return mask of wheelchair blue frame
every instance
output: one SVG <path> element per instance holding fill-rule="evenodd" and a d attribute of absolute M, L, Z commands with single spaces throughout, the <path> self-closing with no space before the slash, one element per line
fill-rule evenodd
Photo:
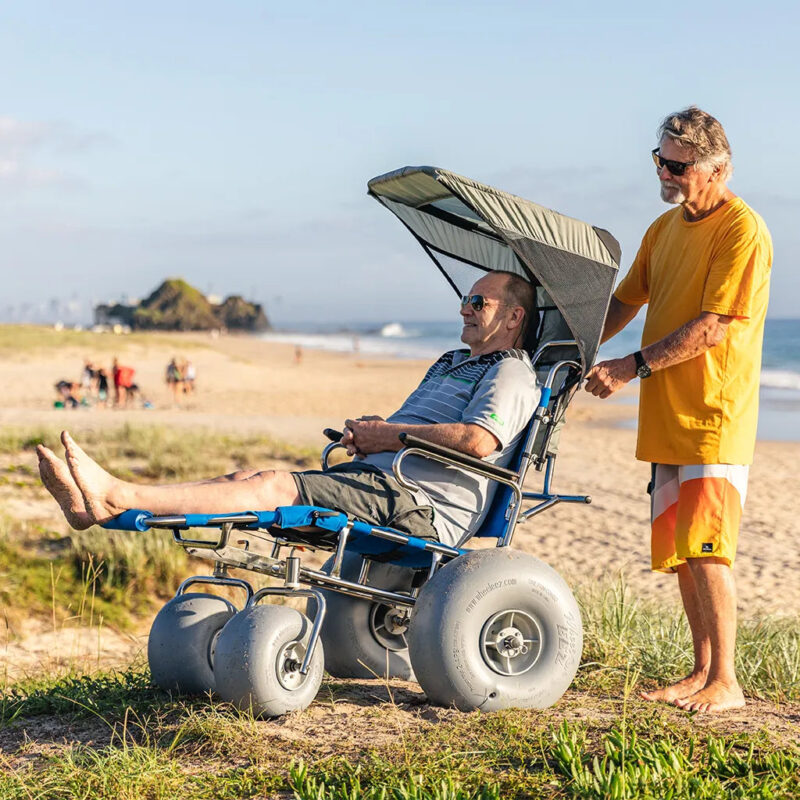
<path fill-rule="evenodd" d="M 309 594 L 301 585 L 325 589 L 394 606 L 410 608 L 415 605 L 415 591 L 405 594 L 368 585 L 370 563 L 387 562 L 432 576 L 440 566 L 466 553 L 467 549 L 413 536 L 390 528 L 371 525 L 339 511 L 313 506 L 288 506 L 266 511 L 251 511 L 223 514 L 197 514 L 156 516 L 145 510 L 129 510 L 105 524 L 105 528 L 132 531 L 172 529 L 174 541 L 192 555 L 209 558 L 216 562 L 213 574 L 188 577 L 179 587 L 176 597 L 198 584 L 232 586 L 244 589 L 250 606 L 269 594 Z M 576 387 L 575 381 L 563 380 L 559 391 L 554 392 L 554 383 L 562 370 L 578 376 L 581 370 L 576 362 L 560 361 L 550 368 L 539 402 L 517 453 L 513 470 L 504 470 L 444 448 L 433 448 L 422 440 L 406 438 L 407 446 L 399 451 L 392 466 L 400 484 L 412 486 L 402 474 L 402 461 L 407 455 L 416 454 L 485 474 L 499 485 L 479 530 L 468 537 L 496 538 L 498 547 L 509 547 L 516 525 L 561 502 L 591 503 L 590 496 L 556 494 L 551 488 L 555 455 L 548 452 L 549 432 L 558 423 Z M 330 573 L 303 566 L 297 548 L 331 550 L 335 553 Z M 249 570 L 283 581 L 283 586 L 256 592 L 246 580 L 229 576 L 229 568 Z M 270 555 L 251 552 L 245 539 L 243 547 L 230 544 L 232 531 L 244 532 L 270 541 Z M 341 568 L 345 553 L 355 553 L 363 559 L 358 581 L 341 578 Z M 324 602 L 315 591 L 319 610 L 301 672 L 308 668 L 322 625 Z M 521 489 L 530 465 L 544 472 L 542 492 L 528 492 Z M 220 533 L 214 538 L 188 538 L 186 530 L 218 528 Z M 548 347 L 564 347 L 571 343 L 557 340 L 543 347 L 534 357 L 535 362 Z M 334 443 L 326 447 L 321 461 L 325 470 L 329 453 L 340 444 Z M 524 500 L 540 501 L 523 512 L 521 505 Z M 281 550 L 291 548 L 290 556 L 281 559 Z"/>

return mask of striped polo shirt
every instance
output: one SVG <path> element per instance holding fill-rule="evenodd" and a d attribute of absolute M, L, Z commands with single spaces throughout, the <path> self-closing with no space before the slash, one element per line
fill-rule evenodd
<path fill-rule="evenodd" d="M 386 422 L 414 424 L 472 423 L 492 432 L 499 442 L 499 448 L 484 460 L 502 466 L 508 466 L 539 400 L 540 390 L 528 356 L 524 351 L 513 349 L 472 357 L 466 349 L 447 352 L 430 368 L 417 388 Z M 403 473 L 419 487 L 414 497 L 420 505 L 431 505 L 434 510 L 434 526 L 441 542 L 452 545 L 463 539 L 466 531 L 475 532 L 487 508 L 496 484 L 483 477 L 419 456 L 409 456 L 403 463 Z M 386 451 L 366 456 L 363 460 L 392 476 L 393 452 Z"/>

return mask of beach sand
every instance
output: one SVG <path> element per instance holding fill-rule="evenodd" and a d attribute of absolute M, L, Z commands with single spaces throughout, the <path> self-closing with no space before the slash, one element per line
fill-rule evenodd
<path fill-rule="evenodd" d="M 417 384 L 429 364 L 421 361 L 389 360 L 307 350 L 299 366 L 294 363 L 294 348 L 248 337 L 189 335 L 119 338 L 114 344 L 120 360 L 136 368 L 136 379 L 154 408 L 54 410 L 53 383 L 62 378 L 78 379 L 84 357 L 110 362 L 109 348 L 97 355 L 88 348 L 72 346 L 3 354 L 4 403 L 0 413 L 0 429 L 44 426 L 70 429 L 79 441 L 82 432 L 129 424 L 213 430 L 218 433 L 262 433 L 293 444 L 323 447 L 322 427 L 341 427 L 346 417 L 372 413 L 388 416 Z M 514 545 L 550 563 L 574 585 L 613 581 L 622 571 L 633 594 L 676 605 L 679 599 L 675 577 L 649 572 L 649 498 L 645 492 L 650 466 L 634 460 L 635 434 L 629 423 L 636 410 L 634 388 L 628 388 L 619 400 L 602 401 L 582 393 L 573 401 L 561 441 L 554 488 L 563 493 L 592 495 L 592 505 L 558 505 L 517 528 Z M 800 559 L 793 508 L 800 443 L 758 441 L 741 531 L 736 571 L 740 610 L 747 615 L 800 613 Z M 173 355 L 189 357 L 197 367 L 197 392 L 176 409 L 163 380 L 166 364 Z M 5 513 L 40 519 L 67 529 L 49 497 L 19 499 L 5 490 L 2 497 Z M 532 471 L 527 483 L 537 489 L 542 475 Z"/>

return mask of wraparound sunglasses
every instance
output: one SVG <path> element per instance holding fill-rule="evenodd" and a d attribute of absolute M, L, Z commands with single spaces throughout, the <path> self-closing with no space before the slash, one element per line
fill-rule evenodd
<path fill-rule="evenodd" d="M 651 151 L 653 160 L 659 171 L 665 166 L 673 176 L 682 176 L 687 168 L 697 163 L 696 161 L 684 162 L 663 158 L 658 152 L 660 148 L 656 148 Z"/>
<path fill-rule="evenodd" d="M 461 297 L 461 306 L 463 309 L 466 305 L 470 305 L 476 311 L 481 311 L 485 306 L 487 302 L 486 298 L 482 295 L 476 294 L 474 295 L 465 295 Z M 497 301 L 488 301 L 491 302 L 497 302 L 497 305 L 508 305 Z"/>

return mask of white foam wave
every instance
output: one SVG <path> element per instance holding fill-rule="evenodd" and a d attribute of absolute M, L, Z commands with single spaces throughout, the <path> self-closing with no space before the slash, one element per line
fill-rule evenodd
<path fill-rule="evenodd" d="M 408 331 L 401 323 L 393 322 L 382 326 L 379 331 L 379 336 L 387 338 L 411 338 L 419 335 L 417 331 Z"/>
<path fill-rule="evenodd" d="M 761 372 L 760 382 L 762 387 L 800 391 L 800 373 L 786 370 L 776 370 L 766 369 Z"/>

